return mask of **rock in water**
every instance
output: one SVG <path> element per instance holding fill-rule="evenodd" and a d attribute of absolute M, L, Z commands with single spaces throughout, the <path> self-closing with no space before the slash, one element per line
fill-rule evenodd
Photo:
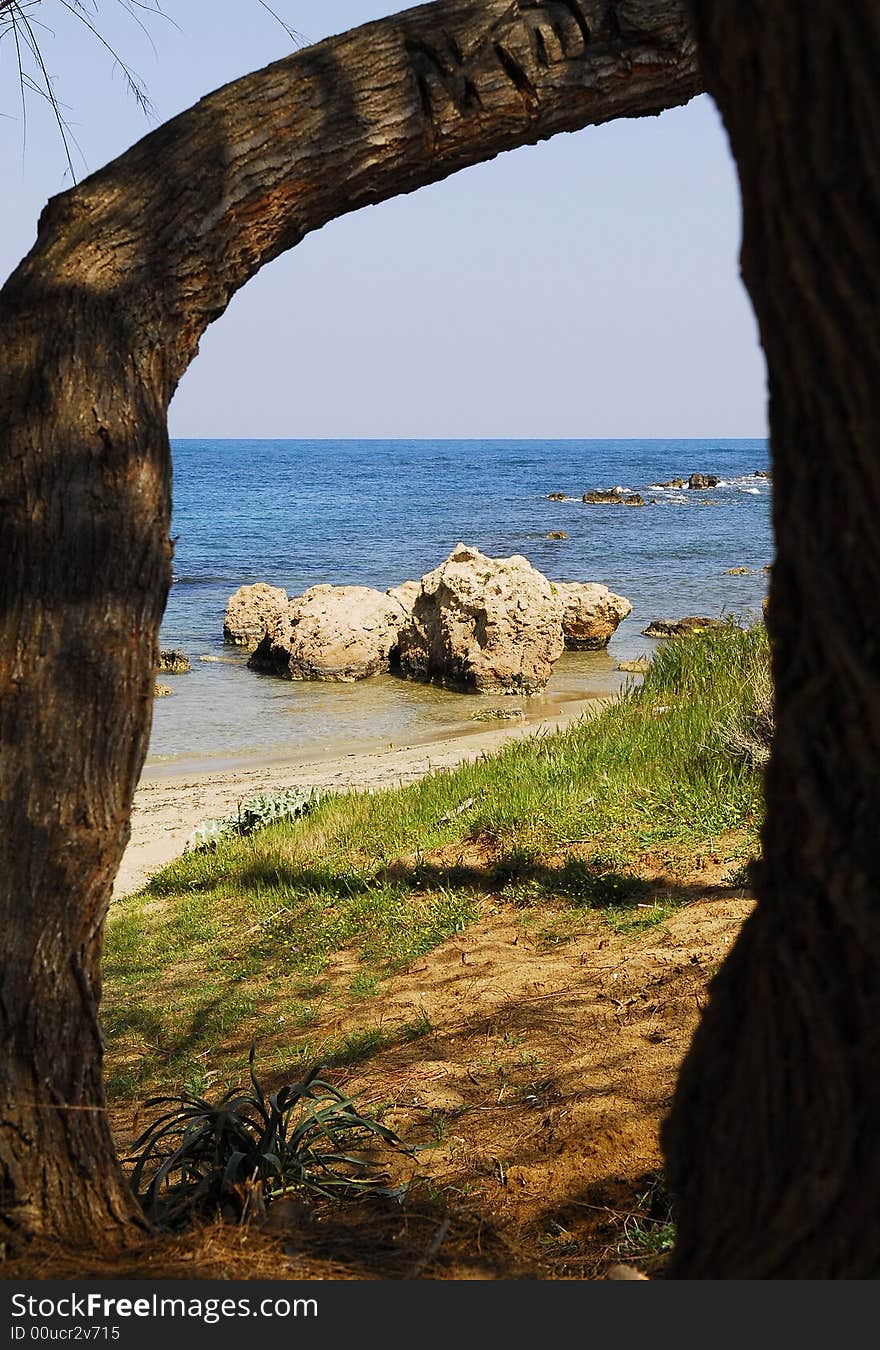
<path fill-rule="evenodd" d="M 582 499 L 583 504 L 624 504 L 630 506 L 644 506 L 644 500 L 640 493 L 624 493 L 617 487 L 609 489 L 592 490 L 583 494 Z"/>
<path fill-rule="evenodd" d="M 700 490 L 717 487 L 719 480 L 716 475 L 706 475 L 699 473 L 694 473 L 690 475 L 687 486 L 692 490 Z"/>
<path fill-rule="evenodd" d="M 525 715 L 522 709 L 517 707 L 492 707 L 478 710 L 470 714 L 471 720 L 482 722 L 501 720 L 523 719 Z"/>
<path fill-rule="evenodd" d="M 590 490 L 582 495 L 582 502 L 585 504 L 623 504 L 624 500 L 624 496 L 616 486 L 615 488 Z"/>
<path fill-rule="evenodd" d="M 224 623 L 223 634 L 225 642 L 251 650 L 255 649 L 273 622 L 285 611 L 289 603 L 288 595 L 283 589 L 270 586 L 265 583 L 259 582 L 254 584 L 242 586 L 228 599 Z"/>
<path fill-rule="evenodd" d="M 191 669 L 190 659 L 180 648 L 160 649 L 156 671 L 170 674 L 178 674 L 189 673 Z"/>
<path fill-rule="evenodd" d="M 154 688 L 154 697 L 157 698 L 166 697 L 172 694 L 172 690 L 169 686 L 155 683 Z"/>
<path fill-rule="evenodd" d="M 369 587 L 317 585 L 290 601 L 285 610 L 274 619 L 248 663 L 251 668 L 295 680 L 357 681 L 388 669 L 391 649 L 395 646 L 401 626 L 406 620 L 406 611 L 397 600 Z"/>
<path fill-rule="evenodd" d="M 654 638 L 674 638 L 724 626 L 722 621 L 716 618 L 701 616 L 688 616 L 675 620 L 653 620 L 648 627 L 642 631 L 643 635 Z"/>
<path fill-rule="evenodd" d="M 476 549 L 460 543 L 443 563 L 424 576 L 409 622 L 402 630 L 396 654 L 399 671 L 407 677 L 467 692 L 492 693 L 533 693 L 543 689 L 564 646 L 561 603 L 548 580 L 520 555 L 498 560 L 484 556 Z"/>
<path fill-rule="evenodd" d="M 566 647 L 572 650 L 596 650 L 606 647 L 621 621 L 633 610 L 627 598 L 612 593 L 606 586 L 594 583 L 554 582 L 552 586 L 563 606 L 562 627 Z"/>

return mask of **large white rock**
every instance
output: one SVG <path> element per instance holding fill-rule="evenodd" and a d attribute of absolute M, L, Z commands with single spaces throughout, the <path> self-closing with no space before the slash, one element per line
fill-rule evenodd
<path fill-rule="evenodd" d="M 296 680 L 319 680 L 352 682 L 388 669 L 390 653 L 407 615 L 398 601 L 374 589 L 362 586 L 317 585 L 292 600 L 270 625 L 266 634 L 248 663 L 252 668 Z"/>
<path fill-rule="evenodd" d="M 622 620 L 630 614 L 632 606 L 628 599 L 615 594 L 603 585 L 595 583 L 555 582 L 551 584 L 563 605 L 562 626 L 566 647 L 573 650 L 598 650 L 606 646 Z"/>
<path fill-rule="evenodd" d="M 543 689 L 564 646 L 561 603 L 548 580 L 521 555 L 495 560 L 464 544 L 459 544 L 444 562 L 423 577 L 409 620 L 401 632 L 395 659 L 403 676 L 469 692 L 490 693 L 532 693 Z"/>
<path fill-rule="evenodd" d="M 242 586 L 228 599 L 223 630 L 225 642 L 252 650 L 256 648 L 270 625 L 287 609 L 289 598 L 285 590 L 260 582 Z"/>

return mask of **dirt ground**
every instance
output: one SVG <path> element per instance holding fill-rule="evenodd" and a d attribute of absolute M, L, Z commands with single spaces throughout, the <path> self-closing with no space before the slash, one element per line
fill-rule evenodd
<path fill-rule="evenodd" d="M 79 1277 L 338 1279 L 602 1279 L 617 1261 L 659 1276 L 670 1237 L 657 1134 L 711 979 L 752 905 L 746 893 L 729 889 L 709 866 L 684 884 L 657 888 L 658 898 L 681 903 L 662 923 L 640 932 L 616 933 L 597 916 L 574 938 L 533 916 L 526 928 L 519 910 L 486 900 L 478 922 L 384 985 L 380 999 L 384 1048 L 357 1065 L 328 1074 L 363 1105 L 382 1103 L 384 1120 L 417 1150 L 414 1157 L 392 1158 L 393 1178 L 411 1182 L 405 1203 L 390 1199 L 343 1207 L 282 1202 L 269 1209 L 266 1224 L 214 1224 L 176 1238 L 157 1238 L 108 1262 L 52 1250 L 0 1267 L 4 1278 Z M 138 1122 L 117 1116 L 115 1126 L 121 1149 L 129 1143 Z"/>

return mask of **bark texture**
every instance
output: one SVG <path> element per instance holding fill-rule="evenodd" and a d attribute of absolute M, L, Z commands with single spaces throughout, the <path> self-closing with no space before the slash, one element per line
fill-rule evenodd
<path fill-rule="evenodd" d="M 99 1013 L 101 932 L 149 734 L 157 632 L 170 580 L 170 458 L 165 409 L 203 331 L 258 268 L 335 216 L 437 180 L 506 149 L 614 117 L 649 114 L 688 100 L 700 87 L 684 0 L 441 0 L 321 43 L 216 92 L 139 143 L 113 164 L 47 205 L 34 248 L 0 292 L 0 746 L 0 927 L 6 943 L 0 980 L 0 1239 L 40 1233 L 80 1242 L 124 1240 L 138 1219 L 115 1156 L 103 1108 Z"/>
<path fill-rule="evenodd" d="M 878 833 L 880 814 L 880 531 L 880 153 L 877 63 L 880 56 L 880 7 L 871 0 L 784 5 L 769 1 L 697 0 L 694 7 L 705 80 L 722 110 L 739 168 L 743 201 L 743 274 L 757 313 L 768 364 L 777 552 L 768 614 L 776 687 L 776 737 L 769 771 L 758 907 L 718 977 L 682 1074 L 664 1140 L 680 1225 L 671 1274 L 680 1278 L 876 1278 L 880 1273 L 880 911 Z"/>

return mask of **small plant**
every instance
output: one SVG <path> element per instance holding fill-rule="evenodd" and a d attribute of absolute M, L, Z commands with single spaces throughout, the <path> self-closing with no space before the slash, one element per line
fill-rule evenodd
<path fill-rule="evenodd" d="M 358 971 L 352 978 L 349 990 L 351 997 L 360 999 L 372 997 L 379 991 L 379 978 L 367 971 Z"/>
<path fill-rule="evenodd" d="M 661 1223 L 643 1220 L 629 1215 L 624 1225 L 624 1236 L 619 1246 L 619 1255 L 648 1258 L 661 1256 L 672 1250 L 675 1244 L 676 1232 L 673 1222 Z"/>
<path fill-rule="evenodd" d="M 577 1238 L 567 1229 L 557 1221 L 551 1221 L 547 1232 L 538 1237 L 538 1246 L 558 1255 L 576 1255 L 580 1250 L 580 1244 Z"/>
<path fill-rule="evenodd" d="M 382 1049 L 387 1043 L 385 1034 L 381 1026 L 360 1028 L 348 1033 L 344 1038 L 342 1048 L 329 1061 L 335 1065 L 351 1065 L 359 1063 Z"/>
<path fill-rule="evenodd" d="M 673 1249 L 676 1239 L 676 1232 L 671 1203 L 662 1173 L 658 1172 L 646 1176 L 647 1188 L 638 1198 L 635 1211 L 625 1216 L 617 1249 L 618 1256 L 634 1257 L 653 1267 L 662 1263 L 662 1258 Z"/>
<path fill-rule="evenodd" d="M 730 869 L 725 878 L 726 884 L 735 889 L 749 889 L 752 884 L 751 869 L 749 861 L 745 861 Z"/>
<path fill-rule="evenodd" d="M 145 1105 L 171 1107 L 150 1124 L 133 1146 L 131 1185 L 149 1218 L 164 1227 L 177 1227 L 193 1216 L 215 1210 L 229 1200 L 244 1216 L 255 1193 L 263 1204 L 295 1189 L 326 1197 L 370 1193 L 389 1193 L 384 1175 L 376 1171 L 373 1163 L 351 1151 L 380 1142 L 395 1150 L 409 1152 L 395 1132 L 357 1110 L 353 1101 L 312 1070 L 304 1079 L 267 1094 L 255 1074 L 253 1045 L 249 1054 L 250 1091 L 229 1091 L 214 1103 L 186 1090 L 178 1097 L 153 1097 Z"/>
<path fill-rule="evenodd" d="M 313 788 L 293 788 L 274 793 L 257 794 L 240 803 L 236 814 L 203 822 L 188 838 L 184 851 L 214 850 L 219 842 L 231 836 L 246 836 L 280 821 L 299 819 L 314 810 L 325 796 Z"/>
<path fill-rule="evenodd" d="M 767 651 L 758 651 L 748 671 L 740 703 L 733 713 L 721 724 L 721 742 L 733 758 L 742 761 L 750 768 L 763 769 L 769 761 L 775 726 L 773 681 Z"/>
<path fill-rule="evenodd" d="M 603 870 L 603 859 L 595 859 L 589 863 L 577 857 L 569 857 L 559 873 L 557 885 L 560 891 L 570 897 L 574 904 L 590 908 L 599 908 L 633 902 L 647 895 L 650 890 L 650 884 L 640 877 L 612 870 Z"/>
<path fill-rule="evenodd" d="M 433 1030 L 433 1026 L 427 1013 L 424 1009 L 420 1009 L 417 1017 L 401 1026 L 398 1033 L 402 1043 L 410 1042 L 430 1034 Z"/>
<path fill-rule="evenodd" d="M 634 935 L 662 924 L 673 912 L 673 905 L 655 902 L 651 904 L 627 905 L 609 905 L 602 910 L 602 917 L 612 930 L 622 936 Z"/>
<path fill-rule="evenodd" d="M 538 865 L 539 860 L 535 852 L 528 848 L 517 846 L 501 854 L 492 865 L 491 870 L 492 881 L 501 888 L 509 883 L 530 878 Z"/>

